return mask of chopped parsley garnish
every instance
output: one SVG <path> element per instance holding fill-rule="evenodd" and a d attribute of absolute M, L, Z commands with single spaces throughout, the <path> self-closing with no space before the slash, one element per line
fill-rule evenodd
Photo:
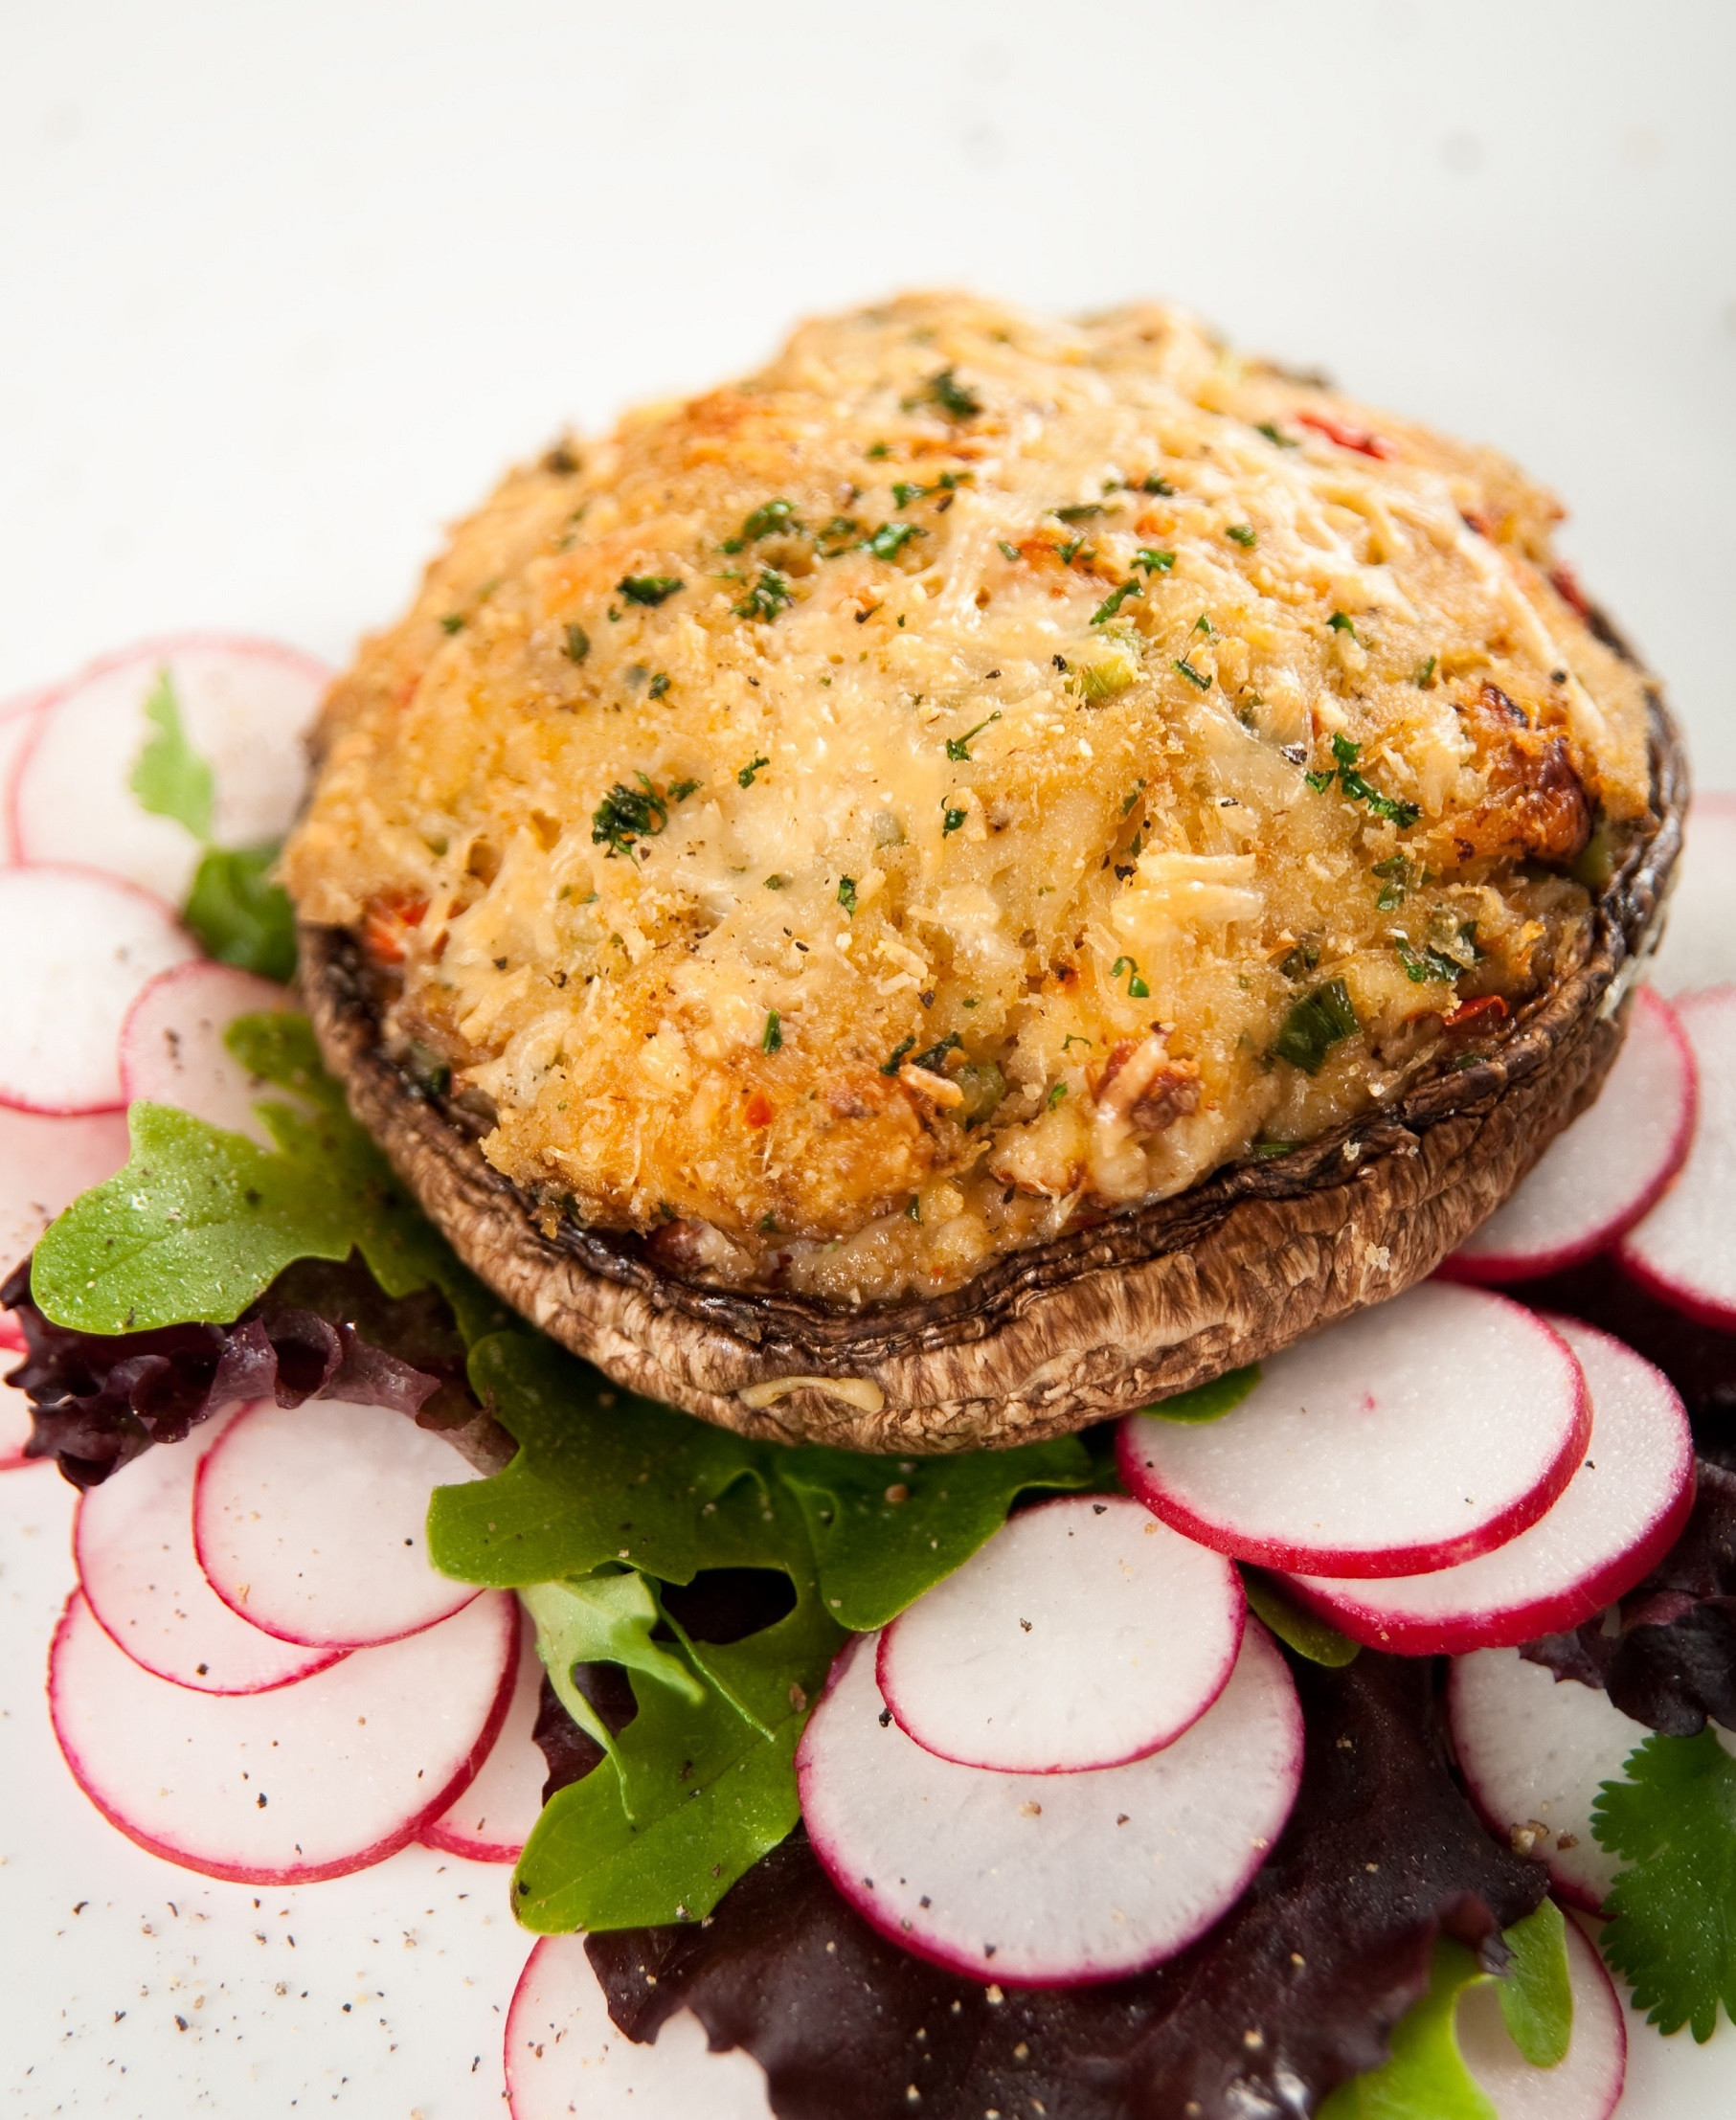
<path fill-rule="evenodd" d="M 1003 556 L 1010 563 L 1016 563 L 1022 556 L 1017 547 L 1005 540 L 997 540 L 997 546 Z"/>
<path fill-rule="evenodd" d="M 1333 979 L 1292 1004 L 1273 1044 L 1274 1054 L 1312 1076 L 1318 1073 L 1332 1047 L 1356 1033 L 1360 1026 L 1343 979 Z"/>
<path fill-rule="evenodd" d="M 443 631 L 449 636 L 456 634 L 464 627 L 466 621 L 463 616 L 459 614 L 447 614 L 440 617 L 440 623 Z"/>
<path fill-rule="evenodd" d="M 1138 489 L 1152 495 L 1172 498 L 1177 490 L 1172 484 L 1156 472 L 1148 474 L 1140 483 Z"/>
<path fill-rule="evenodd" d="M 1093 613 L 1091 621 L 1093 625 L 1102 624 L 1116 614 L 1128 599 L 1144 596 L 1143 587 L 1130 579 L 1110 593 Z"/>
<path fill-rule="evenodd" d="M 893 1077 L 897 1075 L 907 1054 L 913 1050 L 916 1044 L 916 1036 L 911 1035 L 902 1040 L 892 1049 L 880 1071 L 883 1075 Z"/>
<path fill-rule="evenodd" d="M 774 872 L 764 878 L 763 888 L 773 891 L 778 891 L 786 888 L 789 880 L 786 876 L 779 872 Z"/>
<path fill-rule="evenodd" d="M 1304 776 L 1307 784 L 1318 792 L 1326 793 L 1336 778 L 1344 796 L 1364 802 L 1373 814 L 1402 829 L 1415 823 L 1422 814 L 1419 805 L 1387 796 L 1355 768 L 1362 747 L 1337 733 L 1332 736 L 1332 751 L 1337 765 L 1319 772 L 1310 772 Z"/>
<path fill-rule="evenodd" d="M 1284 434 L 1273 421 L 1256 422 L 1256 430 L 1276 445 L 1283 448 L 1295 448 L 1299 446 L 1298 440 Z"/>
<path fill-rule="evenodd" d="M 834 516 L 815 536 L 816 551 L 824 558 L 834 557 L 855 547 L 861 528 L 860 522 L 855 518 L 840 514 Z"/>
<path fill-rule="evenodd" d="M 1279 970 L 1284 977 L 1296 981 L 1315 969 L 1319 962 L 1320 952 L 1319 940 L 1311 936 L 1303 936 L 1289 952 L 1280 963 Z"/>
<path fill-rule="evenodd" d="M 618 592 L 631 602 L 643 606 L 656 607 L 685 587 L 680 578 L 666 575 L 626 575 L 617 583 Z"/>
<path fill-rule="evenodd" d="M 723 541 L 720 549 L 729 553 L 738 553 L 749 544 L 775 533 L 800 531 L 800 526 L 792 504 L 785 499 L 775 499 L 759 506 L 746 517 L 738 534 Z"/>
<path fill-rule="evenodd" d="M 918 525 L 887 522 L 880 525 L 872 533 L 861 540 L 859 549 L 869 551 L 877 559 L 890 560 L 911 540 L 928 534 Z"/>
<path fill-rule="evenodd" d="M 953 369 L 949 367 L 930 379 L 927 386 L 927 395 L 949 418 L 958 421 L 973 418 L 982 411 L 981 401 L 969 387 L 958 381 Z"/>
<path fill-rule="evenodd" d="M 1407 938 L 1401 935 L 1393 935 L 1393 945 L 1409 979 L 1417 984 L 1432 981 L 1455 981 L 1464 968 L 1433 949 L 1426 947 L 1420 951 L 1413 949 Z"/>
<path fill-rule="evenodd" d="M 1279 1139 L 1258 1139 L 1252 1144 L 1251 1153 L 1259 1160 L 1270 1160 L 1289 1153 L 1299 1144 L 1294 1141 Z"/>
<path fill-rule="evenodd" d="M 968 747 L 971 740 L 984 729 L 1003 718 L 1000 710 L 996 710 L 959 737 L 947 739 L 945 747 L 947 757 L 955 762 L 969 762 L 971 756 Z"/>
<path fill-rule="evenodd" d="M 1147 784 L 1143 778 L 1136 782 L 1134 787 L 1121 803 L 1121 816 L 1125 819 L 1131 812 Z"/>
<path fill-rule="evenodd" d="M 1144 571 L 1148 575 L 1154 573 L 1167 573 L 1174 568 L 1176 554 L 1172 552 L 1141 547 L 1135 554 L 1132 563 L 1135 568 Z"/>
<path fill-rule="evenodd" d="M 870 445 L 865 453 L 869 460 L 884 460 L 891 454 L 890 444 L 884 440 L 878 440 Z"/>
<path fill-rule="evenodd" d="M 1202 612 L 1196 620 L 1192 630 L 1208 638 L 1215 638 L 1215 632 L 1207 613 Z"/>
<path fill-rule="evenodd" d="M 580 623 L 571 622 L 566 625 L 563 652 L 567 659 L 575 665 L 582 663 L 590 652 L 591 641 L 586 629 Z"/>
<path fill-rule="evenodd" d="M 1062 522 L 1071 526 L 1101 517 L 1110 512 L 1102 503 L 1089 503 L 1057 507 L 1050 511 Z"/>
<path fill-rule="evenodd" d="M 698 790 L 702 783 L 698 778 L 677 780 L 671 784 L 668 790 L 669 801 L 679 802 Z"/>
<path fill-rule="evenodd" d="M 944 1071 L 947 1055 L 960 1048 L 962 1042 L 957 1033 L 950 1033 L 928 1049 L 913 1058 L 909 1064 L 931 1073 L 940 1073 Z"/>
<path fill-rule="evenodd" d="M 913 1222 L 920 1223 L 921 1219 L 919 1195 L 913 1194 L 910 1198 L 905 1211 L 908 1218 Z"/>
<path fill-rule="evenodd" d="M 1437 656 L 1430 655 L 1417 668 L 1413 676 L 1413 682 L 1416 688 L 1424 689 L 1433 688 L 1438 662 Z"/>
<path fill-rule="evenodd" d="M 734 615 L 742 619 L 773 621 L 781 611 L 793 606 L 794 597 L 787 578 L 777 570 L 768 567 L 761 570 L 757 582 L 742 600 L 732 607 Z"/>
<path fill-rule="evenodd" d="M 964 807 L 943 806 L 943 838 L 958 830 L 965 823 L 968 812 Z"/>
<path fill-rule="evenodd" d="M 1058 1081 L 1051 1087 L 1047 1099 L 1047 1109 L 1053 1110 L 1068 1094 L 1068 1084 L 1064 1081 Z"/>
<path fill-rule="evenodd" d="M 954 492 L 961 485 L 972 483 L 975 474 L 968 471 L 960 472 L 948 471 L 942 474 L 933 485 L 925 485 L 905 482 L 895 483 L 891 488 L 896 507 L 903 509 L 913 502 L 936 495 Z"/>
<path fill-rule="evenodd" d="M 1128 974 L 1127 996 L 1134 999 L 1148 999 L 1150 991 L 1148 985 L 1139 975 L 1137 960 L 1124 956 L 1117 959 L 1112 967 L 1111 980 L 1118 979 L 1125 970 Z"/>
<path fill-rule="evenodd" d="M 1228 526 L 1225 534 L 1231 540 L 1245 549 L 1251 549 L 1257 544 L 1257 534 L 1251 525 L 1243 524 Z"/>
<path fill-rule="evenodd" d="M 754 785 L 758 772 L 769 766 L 770 759 L 763 756 L 755 756 L 748 764 L 738 771 L 736 777 L 738 784 L 744 790 Z"/>
<path fill-rule="evenodd" d="M 855 879 L 847 875 L 841 878 L 837 893 L 837 902 L 852 919 L 857 907 L 857 885 Z"/>
<path fill-rule="evenodd" d="M 781 1049 L 782 1042 L 779 1012 L 775 1009 L 767 1012 L 761 1041 L 761 1049 L 769 1054 Z"/>
<path fill-rule="evenodd" d="M 667 824 L 667 803 L 643 772 L 636 774 L 641 788 L 634 789 L 618 782 L 607 793 L 593 814 L 593 844 L 606 845 L 611 858 L 625 854 L 638 838 L 660 835 Z"/>
<path fill-rule="evenodd" d="M 1212 679 L 1195 669 L 1189 661 L 1184 658 L 1176 660 L 1172 664 L 1173 668 L 1198 689 L 1203 692 L 1210 689 Z"/>
<path fill-rule="evenodd" d="M 1347 614 L 1341 610 L 1335 610 L 1327 621 L 1331 630 L 1348 635 L 1354 642 L 1359 640 L 1354 623 Z"/>
<path fill-rule="evenodd" d="M 663 697 L 670 688 L 671 681 L 667 673 L 659 671 L 651 676 L 647 689 L 648 697 L 654 699 Z"/>
<path fill-rule="evenodd" d="M 1088 549 L 1087 541 L 1080 537 L 1069 540 L 1064 540 L 1055 547 L 1058 555 L 1064 565 L 1071 565 L 1073 560 L 1081 552 L 1085 552 L 1088 559 L 1094 556 L 1094 553 Z"/>

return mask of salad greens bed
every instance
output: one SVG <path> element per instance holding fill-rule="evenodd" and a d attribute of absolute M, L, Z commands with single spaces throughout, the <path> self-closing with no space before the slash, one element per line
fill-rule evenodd
<path fill-rule="evenodd" d="M 596 1765 L 550 1799 L 513 1875 L 514 1911 L 533 1930 L 591 1930 L 593 1948 L 701 1926 L 774 1849 L 801 1856 L 793 1753 L 835 1652 L 850 1633 L 879 1628 L 978 1548 L 1024 1495 L 1113 1487 L 1113 1458 L 1100 1435 L 941 1458 L 886 1458 L 752 1442 L 620 1390 L 506 1313 L 425 1222 L 323 1070 L 304 1018 L 273 1014 L 241 1019 L 229 1032 L 233 1051 L 269 1090 L 259 1107 L 270 1148 L 164 1106 L 134 1106 L 129 1164 L 70 1207 L 37 1246 L 28 1289 L 46 1334 L 76 1342 L 93 1374 L 103 1348 L 168 1348 L 178 1328 L 237 1329 L 314 1261 L 361 1263 L 388 1304 L 438 1291 L 444 1333 L 462 1336 L 470 1392 L 517 1447 L 495 1477 L 437 1491 L 427 1528 L 435 1565 L 460 1580 L 517 1590 L 532 1616 L 554 1697 L 596 1749 Z M 1704 1728 L 1648 1739 L 1602 1796 L 1595 1832 L 1624 1861 L 1603 1947 L 1658 2025 L 1704 2039 L 1736 2002 L 1736 1763 Z M 1409 1939 L 1434 1953 L 1429 1989 L 1399 2023 L 1390 2059 L 1332 2094 L 1330 2120 L 1481 2120 L 1488 2108 L 1457 2058 L 1452 2027 L 1456 1996 L 1500 1953 L 1498 1935 L 1434 1944 L 1448 1903 L 1424 1894 L 1406 1904 Z M 1566 1956 L 1552 1907 L 1525 1915 L 1504 1851 L 1486 1837 L 1474 1886 L 1492 1907 L 1506 1900 L 1512 1969 L 1500 1994 L 1517 2041 L 1540 2065 L 1566 2041 Z M 1310 1690 L 1367 1682 L 1406 1659 L 1364 1656 L 1248 1570 L 1250 1605 L 1302 1659 Z M 757 1581 L 751 1626 L 708 1639 L 691 1589 Z M 596 1663 L 624 1672 L 636 1713 L 605 1718 L 579 1680 Z M 1162 1409 L 1180 1419 L 1218 1418 L 1251 1381 L 1236 1376 Z M 151 1439 L 123 1392 L 101 1403 L 140 1431 L 121 1456 Z M 1721 1574 L 1697 1585 L 1698 1610 L 1726 1607 Z M 1464 1804 L 1439 1765 L 1432 1800 Z M 240 920 L 235 956 L 252 951 Z"/>

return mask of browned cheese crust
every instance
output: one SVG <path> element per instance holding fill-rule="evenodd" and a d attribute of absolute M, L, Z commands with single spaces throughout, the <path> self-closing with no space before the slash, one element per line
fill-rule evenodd
<path fill-rule="evenodd" d="M 805 327 L 758 377 L 550 453 L 460 529 L 406 620 L 370 645 L 327 710 L 315 795 L 284 865 L 305 928 L 315 1021 L 360 1110 L 464 1251 L 531 1317 L 639 1387 L 737 1425 L 927 1448 L 1047 1432 L 1182 1385 L 1416 1277 L 1497 1201 L 1608 1065 L 1610 1001 L 1672 859 L 1678 760 L 1642 675 L 1597 628 L 1548 548 L 1556 507 L 1508 464 L 1228 352 L 1182 314 L 1149 307 L 1068 326 L 956 297 L 925 297 Z M 739 1390 L 806 1372 L 857 1384 L 744 1406 Z"/>

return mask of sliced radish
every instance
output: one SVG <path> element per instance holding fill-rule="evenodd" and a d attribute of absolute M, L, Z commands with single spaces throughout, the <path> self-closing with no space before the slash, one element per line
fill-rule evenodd
<path fill-rule="evenodd" d="M 1664 995 L 1672 997 L 1736 981 L 1736 934 L 1730 923 L 1730 891 L 1736 875 L 1736 795 L 1718 792 L 1696 793 L 1690 807 L 1684 847 L 1668 905 L 1662 942 L 1647 970 L 1647 977 Z"/>
<path fill-rule="evenodd" d="M 64 1117 L 23 1112 L 0 1104 L 0 1273 L 10 1269 L 30 1253 L 45 1228 L 81 1193 L 111 1176 L 128 1161 L 129 1143 L 125 1115 L 116 1112 Z"/>
<path fill-rule="evenodd" d="M 910 1607 L 880 1637 L 876 1679 L 898 1725 L 927 1750 L 958 1764 L 1006 1772 L 1044 1774 L 1100 1770 L 1139 1758 L 1173 1742 L 1218 1699 L 1235 1665 L 1247 1608 L 1239 1575 L 1229 1561 L 1173 1531 L 1130 1498 L 1068 1497 L 1018 1513 L 960 1568 Z"/>
<path fill-rule="evenodd" d="M 1341 1576 L 1388 1576 L 1444 1567 L 1509 1540 L 1547 1510 L 1572 1475 L 1589 1430 L 1589 1406 L 1577 1364 L 1564 1342 L 1530 1312 L 1488 1292 L 1431 1281 L 1271 1359 L 1250 1393 L 1227 1414 L 1205 1423 L 1171 1421 L 1156 1411 L 1130 1416 L 1119 1431 L 1118 1460 L 1123 1482 L 1155 1513 L 1196 1541 L 1264 1567 Z"/>
<path fill-rule="evenodd" d="M 476 1776 L 444 1813 L 422 1830 L 419 1838 L 426 1845 L 473 1860 L 493 1862 L 514 1862 L 542 1809 L 542 1791 L 549 1772 L 547 1760 L 533 1739 L 544 1672 L 530 1626 L 523 1625 L 518 1669 L 513 1694 L 498 1737 Z"/>
<path fill-rule="evenodd" d="M 283 1884 L 346 1874 L 395 1853 L 444 1809 L 477 1770 L 505 1715 L 517 1664 L 517 1604 L 509 1594 L 491 1591 L 441 1625 L 400 1642 L 358 1653 L 291 1686 L 242 1696 L 201 1695 L 155 1678 L 116 1646 L 96 1621 L 81 1591 L 73 1593 L 56 1632 L 50 1660 L 50 1709 L 57 1740 L 76 1780 L 111 1823 L 140 1845 L 186 1868 L 239 1882 Z"/>
<path fill-rule="evenodd" d="M 20 858 L 34 862 L 91 862 L 178 905 L 185 897 L 202 851 L 198 841 L 179 823 L 147 813 L 129 786 L 134 767 L 152 731 L 144 710 L 162 673 L 169 674 L 187 740 L 213 770 L 215 792 L 214 832 L 218 845 L 246 847 L 280 838 L 295 817 L 306 777 L 303 743 L 331 674 L 324 665 L 293 649 L 266 641 L 213 635 L 141 643 L 92 665 L 50 696 L 13 782 L 13 827 Z"/>
<path fill-rule="evenodd" d="M 1454 1658 L 1446 1695 L 1454 1745 L 1469 1793 L 1495 1836 L 1546 1861 L 1558 1896 L 1596 1914 L 1620 1863 L 1600 1846 L 1590 1830 L 1593 1806 L 1602 1783 L 1620 1778 L 1628 1756 L 1654 1733 L 1614 1706 L 1605 1692 L 1571 1680 L 1559 1680 L 1513 1647 L 1479 1651 Z"/>
<path fill-rule="evenodd" d="M 436 1573 L 428 1558 L 423 1527 L 433 1488 L 479 1477 L 443 1440 L 394 1410 L 323 1398 L 290 1409 L 260 1401 L 243 1410 L 199 1465 L 194 1495 L 193 1532 L 199 1565 L 218 1597 L 241 1617 L 282 1640 L 319 1648 L 350 1649 L 396 1640 L 444 1620 L 478 1595 L 477 1589 Z"/>
<path fill-rule="evenodd" d="M 1656 1203 L 1688 1153 L 1696 1112 L 1696 1073 L 1692 1049 L 1670 1006 L 1643 986 L 1635 997 L 1628 1035 L 1594 1105 L 1554 1140 L 1510 1199 L 1447 1261 L 1443 1271 L 1454 1279 L 1501 1282 L 1541 1276 L 1575 1266 L 1612 1243 Z"/>
<path fill-rule="evenodd" d="M 773 2120 L 764 2072 L 750 2055 L 737 2047 L 711 2051 L 698 2019 L 684 2008 L 665 2019 L 653 2043 L 636 2043 L 615 2027 L 579 1933 L 543 1936 L 530 1954 L 511 2001 L 505 2036 L 505 2069 L 511 2120 Z"/>
<path fill-rule="evenodd" d="M 1681 996 L 1677 1014 L 1696 1055 L 1700 1087 L 1699 1119 L 1686 1160 L 1670 1189 L 1622 1241 L 1617 1256 L 1622 1269 L 1662 1300 L 1699 1321 L 1725 1331 L 1736 1330 L 1736 1219 L 1729 1207 L 1736 1191 L 1736 984 Z"/>
<path fill-rule="evenodd" d="M 196 947 L 167 907 L 141 891 L 91 869 L 15 867 L 0 870 L 0 929 L 8 937 L 9 1005 L 0 1014 L 0 1103 L 41 1113 L 82 1114 L 116 1109 L 124 1100 L 116 1048 L 121 1025 L 137 994 L 154 975 L 196 954 Z"/>
<path fill-rule="evenodd" d="M 224 1044 L 224 1032 L 241 1015 L 293 1010 L 298 1004 L 290 990 L 234 967 L 200 959 L 158 975 L 138 996 L 126 1017 L 120 1035 L 120 1066 L 126 1102 L 146 1100 L 173 1105 L 228 1131 L 246 1134 L 267 1148 L 274 1145 L 255 1114 L 255 1104 L 263 1094 L 282 1102 L 285 1093 L 250 1075 Z"/>
<path fill-rule="evenodd" d="M 1539 2068 L 1524 2058 L 1506 2030 L 1496 1983 L 1476 1983 L 1461 1996 L 1455 2019 L 1461 2056 L 1501 2120 L 1608 2120 L 1621 2096 L 1626 2077 L 1627 2037 L 1621 2001 L 1596 1950 L 1571 1918 L 1565 1925 L 1572 2011 L 1570 2041 L 1567 2055 L 1551 2068 Z"/>
<path fill-rule="evenodd" d="M 797 1763 L 802 1812 L 818 1857 L 843 1894 L 873 1927 L 912 1952 L 974 1978 L 1057 1987 L 1110 1980 L 1174 1956 L 1234 1904 L 1282 1830 L 1296 1794 L 1302 1765 L 1302 1713 L 1287 1665 L 1261 1625 L 1249 1621 L 1233 1676 L 1210 1709 L 1170 1747 L 1123 1766 L 1037 1779 L 954 1765 L 918 1746 L 895 1725 L 875 1682 L 875 1637 L 862 1636 L 844 1651 L 800 1745 Z"/>
<path fill-rule="evenodd" d="M 82 1590 L 98 1623 L 135 1662 L 163 1679 L 196 1691 L 216 1694 L 255 1694 L 295 1681 L 338 1660 L 341 1650 L 304 1648 L 276 1639 L 239 1617 L 214 1594 L 199 1567 L 192 1544 L 192 1500 L 198 1466 L 236 1417 L 234 1410 L 203 1424 L 182 1442 L 150 1449 L 124 1472 L 81 1495 L 75 1519 L 74 1552 Z"/>
<path fill-rule="evenodd" d="M 10 863 L 18 858 L 12 818 L 12 787 L 19 765 L 34 735 L 41 710 L 50 695 L 44 690 L 10 700 L 0 707 L 0 863 Z"/>
<path fill-rule="evenodd" d="M 1376 1581 L 1296 1575 L 1286 1580 L 1297 1599 L 1364 1645 L 1420 1656 L 1514 1644 L 1579 1626 L 1635 1587 L 1675 1544 L 1693 1505 L 1693 1442 L 1682 1403 L 1666 1378 L 1625 1344 L 1574 1319 L 1554 1317 L 1550 1321 L 1572 1348 L 1587 1379 L 1593 1408 L 1591 1431 L 1580 1466 L 1560 1499 L 1542 1520 L 1500 1547 L 1445 1570 Z"/>
<path fill-rule="evenodd" d="M 34 1462 L 46 1462 L 51 1460 L 30 1460 L 23 1454 L 33 1430 L 31 1403 L 26 1394 L 9 1384 L 0 1383 L 0 1473 L 19 1469 Z M 12 1365 L 13 1349 L 0 1363 L 0 1374 Z"/>

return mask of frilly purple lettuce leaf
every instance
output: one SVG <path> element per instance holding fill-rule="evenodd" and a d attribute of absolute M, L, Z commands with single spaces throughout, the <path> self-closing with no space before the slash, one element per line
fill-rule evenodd
<path fill-rule="evenodd" d="M 586 1947 L 618 2026 L 647 2041 L 675 2009 L 692 2008 L 715 2046 L 742 2046 L 763 2065 L 778 2120 L 876 2120 L 910 2109 L 935 2120 L 979 2120 L 987 2109 L 1093 2120 L 1302 2120 L 1335 2086 L 1384 2062 L 1389 2030 L 1428 1988 L 1435 1940 L 1444 1933 L 1480 1952 L 1493 1971 L 1504 1960 L 1499 1932 L 1530 1913 L 1544 1896 L 1546 1872 L 1493 1840 L 1476 1818 L 1446 1765 L 1430 1661 L 1365 1654 L 1342 1671 L 1297 1666 L 1307 1725 L 1306 1768 L 1296 1808 L 1277 1847 L 1237 1907 L 1179 1959 L 1137 1978 L 1072 1990 L 984 1989 L 913 1958 L 870 1930 L 830 1885 L 800 1829 L 748 1872 L 702 1924 L 590 1936 Z"/>

